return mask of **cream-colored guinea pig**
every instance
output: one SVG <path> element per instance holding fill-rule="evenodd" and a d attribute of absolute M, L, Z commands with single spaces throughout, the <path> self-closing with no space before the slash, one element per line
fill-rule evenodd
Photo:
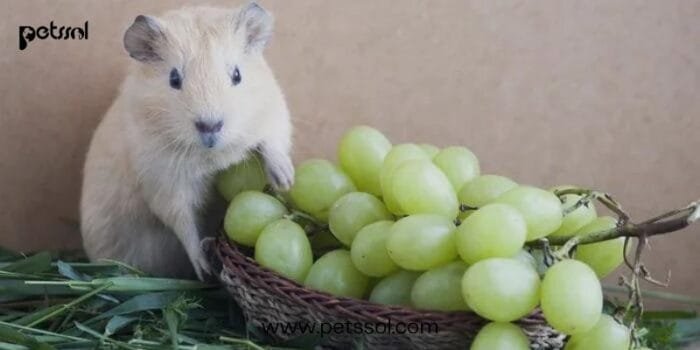
<path fill-rule="evenodd" d="M 219 224 L 221 219 L 207 219 L 205 214 L 221 213 L 221 203 L 214 203 L 213 178 L 216 172 L 242 160 L 252 152 L 258 152 L 264 161 L 268 180 L 280 190 L 291 186 L 294 170 L 289 155 L 291 144 L 291 128 L 289 114 L 283 95 L 261 52 L 272 34 L 273 20 L 271 15 L 255 3 L 249 3 L 238 9 L 194 7 L 169 12 L 160 17 L 138 16 L 124 34 L 124 47 L 134 60 L 118 96 L 95 132 L 86 158 L 81 203 L 81 229 L 85 248 L 90 259 L 108 258 L 126 262 L 156 276 L 205 278 L 212 272 L 200 246 L 203 237 L 216 232 L 208 224 Z"/>

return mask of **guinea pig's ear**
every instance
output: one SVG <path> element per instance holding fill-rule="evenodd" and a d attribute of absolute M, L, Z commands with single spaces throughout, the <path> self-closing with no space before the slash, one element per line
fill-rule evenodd
<path fill-rule="evenodd" d="M 158 50 L 164 40 L 164 35 L 161 26 L 155 18 L 149 16 L 139 15 L 135 19 L 132 25 L 125 32 L 123 40 L 125 48 L 132 58 L 142 62 L 153 62 L 162 60 Z"/>
<path fill-rule="evenodd" d="M 255 2 L 251 1 L 242 8 L 237 16 L 235 30 L 237 34 L 241 30 L 245 41 L 245 49 L 247 52 L 256 51 L 262 51 L 272 35 L 273 27 L 273 19 L 272 15 Z"/>

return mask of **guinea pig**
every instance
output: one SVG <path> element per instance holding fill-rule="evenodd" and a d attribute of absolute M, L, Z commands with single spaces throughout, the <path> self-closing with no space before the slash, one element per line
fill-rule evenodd
<path fill-rule="evenodd" d="M 216 173 L 244 159 L 254 151 L 263 159 L 268 180 L 276 189 L 286 190 L 293 183 L 294 169 L 289 155 L 291 146 L 291 122 L 284 96 L 263 56 L 263 51 L 272 34 L 273 18 L 266 10 L 252 2 L 236 9 L 193 7 L 168 12 L 160 17 L 139 15 L 124 34 L 123 45 L 133 61 L 118 95 L 94 133 L 86 158 L 80 207 L 82 236 L 86 252 L 91 260 L 107 258 L 124 262 L 155 276 L 187 278 L 196 276 L 201 279 L 211 276 L 212 271 L 200 244 L 202 239 L 216 231 L 207 228 L 207 213 L 215 197 L 213 182 Z"/>

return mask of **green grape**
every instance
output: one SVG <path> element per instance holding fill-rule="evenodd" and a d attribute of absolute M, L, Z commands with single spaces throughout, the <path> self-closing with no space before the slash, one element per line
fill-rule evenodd
<path fill-rule="evenodd" d="M 479 315 L 490 320 L 500 322 L 508 322 L 516 320 L 532 312 L 539 302 L 540 290 L 540 279 L 537 273 L 530 267 L 517 260 L 506 258 L 491 258 L 476 263 L 468 268 L 462 279 L 462 290 L 464 298 L 469 308 Z"/>
<path fill-rule="evenodd" d="M 567 259 L 556 263 L 547 270 L 542 283 L 541 308 L 548 323 L 554 328 L 568 335 L 584 333 L 593 328 L 600 318 L 603 302 L 602 292 L 600 283 L 594 272 L 584 263 L 571 259 Z"/>
<path fill-rule="evenodd" d="M 559 228 L 562 222 L 562 216 L 561 203 L 558 197 L 552 193 L 538 188 L 527 186 L 519 186 L 504 193 L 495 200 L 495 202 L 507 204 L 511 205 L 521 212 L 527 223 L 528 231 L 526 240 L 531 241 L 546 236 L 555 231 Z"/>
<path fill-rule="evenodd" d="M 411 301 L 413 306 L 419 309 L 427 310 L 446 311 L 450 311 L 469 310 L 462 295 L 461 284 L 461 280 L 467 268 L 466 264 L 460 261 L 456 261 L 424 272 L 414 283 L 411 293 Z"/>
<path fill-rule="evenodd" d="M 382 195 L 380 180 L 380 173 L 384 158 L 391 148 L 391 143 L 382 133 L 375 129 L 367 126 L 358 126 L 347 131 L 340 141 L 338 151 L 338 158 L 342 168 L 352 179 L 359 190 L 378 196 Z"/>
<path fill-rule="evenodd" d="M 473 208 L 479 208 L 491 203 L 498 197 L 504 193 L 518 186 L 517 184 L 508 178 L 496 175 L 481 175 L 468 182 L 459 190 L 458 195 L 459 202 Z"/>
<path fill-rule="evenodd" d="M 304 162 L 296 169 L 294 185 L 290 189 L 289 193 L 293 201 L 298 208 L 312 215 L 321 220 L 326 220 L 328 215 L 328 211 L 335 201 L 347 193 L 357 191 L 350 178 L 337 167 L 328 161 L 320 159 L 313 159 Z"/>
<path fill-rule="evenodd" d="M 538 265 L 537 261 L 533 255 L 526 250 L 525 249 L 521 249 L 511 258 L 517 260 L 531 267 L 537 271 L 538 269 Z"/>
<path fill-rule="evenodd" d="M 559 229 L 558 229 L 549 236 L 568 236 L 573 234 L 578 230 L 595 219 L 597 215 L 596 210 L 593 203 L 589 203 L 588 206 L 583 205 L 564 216 L 562 223 Z M 582 197 L 575 194 L 567 194 L 562 197 L 563 201 L 562 208 L 563 211 L 573 207 Z"/>
<path fill-rule="evenodd" d="M 469 350 L 530 350 L 529 340 L 522 330 L 517 326 L 511 323 L 501 322 L 491 322 L 482 328 L 477 334 Z"/>
<path fill-rule="evenodd" d="M 262 162 L 257 155 L 253 155 L 242 161 L 228 168 L 217 174 L 216 181 L 216 186 L 218 191 L 227 201 L 231 201 L 238 193 L 249 190 L 254 191 L 262 191 L 267 183 L 266 177 L 262 166 Z"/>
<path fill-rule="evenodd" d="M 523 248 L 527 234 L 527 226 L 524 218 L 516 209 L 506 204 L 494 203 L 481 207 L 466 218 L 456 230 L 456 241 L 459 254 L 463 260 L 469 264 L 473 264 L 483 259 L 497 257 L 512 257 Z"/>
<path fill-rule="evenodd" d="M 292 221 L 287 219 L 281 219 L 266 226 L 261 233 L 255 246 L 255 260 L 261 265 L 297 282 L 302 283 L 312 265 L 313 261 L 311 246 L 305 232 L 299 225 Z"/>
<path fill-rule="evenodd" d="M 439 167 L 446 175 L 452 185 L 455 192 L 459 191 L 467 182 L 479 176 L 480 170 L 478 159 L 468 148 L 453 146 L 442 149 L 437 155 L 432 158 L 433 163 Z"/>
<path fill-rule="evenodd" d="M 351 192 L 340 197 L 331 207 L 328 216 L 329 227 L 332 233 L 345 245 L 350 246 L 357 232 L 363 227 L 369 224 L 382 220 L 387 220 L 392 219 L 392 215 L 388 211 L 382 202 L 377 198 L 370 194 L 362 192 Z"/>
<path fill-rule="evenodd" d="M 337 296 L 343 297 L 360 298 L 364 295 L 369 283 L 369 278 L 363 274 L 356 268 L 352 262 L 350 252 L 343 249 L 338 249 L 325 254 L 316 261 L 311 267 L 304 282 L 305 286 Z"/>
<path fill-rule="evenodd" d="M 389 305 L 411 306 L 411 290 L 416 279 L 420 276 L 419 272 L 402 270 L 383 278 L 375 285 L 369 297 L 369 301 L 380 304 Z"/>
<path fill-rule="evenodd" d="M 419 145 L 428 156 L 431 159 L 440 152 L 440 149 L 434 145 L 425 143 L 423 144 L 419 144 Z"/>
<path fill-rule="evenodd" d="M 621 237 L 616 239 L 578 246 L 574 255 L 575 259 L 583 262 L 593 269 L 597 276 L 602 279 L 616 269 L 624 261 L 624 238 Z M 608 216 L 597 218 L 592 222 L 583 227 L 574 234 L 578 235 L 584 235 L 615 228 L 617 224 L 616 219 Z"/>
<path fill-rule="evenodd" d="M 374 277 L 380 277 L 385 276 L 398 270 L 398 266 L 393 261 L 388 254 L 386 246 L 386 241 L 389 236 L 393 221 L 380 221 L 368 225 L 362 228 L 358 233 L 352 243 L 351 250 L 351 258 L 357 269 L 366 275 Z"/>
<path fill-rule="evenodd" d="M 429 159 L 427 155 L 420 146 L 413 144 L 402 144 L 393 146 L 385 158 L 380 173 L 380 182 L 382 190 L 382 197 L 388 210 L 394 214 L 399 215 L 404 214 L 396 201 L 391 184 L 394 170 L 404 162 L 413 159 Z"/>
<path fill-rule="evenodd" d="M 455 193 L 448 179 L 440 169 L 428 160 L 424 159 L 406 161 L 394 171 L 391 181 L 394 196 L 401 210 L 407 214 L 439 214 L 451 219 L 456 218 L 459 212 L 459 204 Z"/>
<path fill-rule="evenodd" d="M 587 332 L 579 334 L 573 335 L 566 344 L 565 350 L 589 350 L 594 349 L 617 350 L 628 350 L 630 346 L 630 333 L 627 327 L 619 323 L 610 316 L 603 314 L 593 328 Z"/>
<path fill-rule="evenodd" d="M 402 218 L 393 225 L 386 243 L 389 255 L 396 264 L 407 270 L 427 270 L 453 261 L 457 256 L 454 233 L 456 227 L 452 221 L 443 216 L 431 214 L 417 214 Z"/>
<path fill-rule="evenodd" d="M 228 207 L 224 221 L 224 229 L 230 239 L 240 244 L 250 246 L 254 246 L 261 232 L 268 224 L 281 218 L 287 213 L 287 209 L 280 201 L 273 197 L 264 193 L 255 191 L 244 191 L 237 195 Z"/>

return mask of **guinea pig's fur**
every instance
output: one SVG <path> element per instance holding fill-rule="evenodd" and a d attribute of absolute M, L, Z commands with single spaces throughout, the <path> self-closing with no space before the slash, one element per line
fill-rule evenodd
<path fill-rule="evenodd" d="M 214 201 L 213 179 L 216 172 L 240 161 L 253 152 L 258 152 L 264 161 L 268 179 L 273 186 L 284 190 L 292 184 L 294 171 L 289 155 L 291 144 L 291 128 L 289 114 L 283 95 L 262 53 L 272 31 L 272 17 L 254 2 L 237 9 L 194 7 L 169 12 L 160 17 L 139 16 L 124 34 L 124 46 L 134 60 L 118 96 L 93 135 L 85 164 L 81 203 L 81 229 L 86 252 L 92 260 L 107 258 L 122 261 L 157 276 L 203 278 L 212 272 L 200 246 L 201 238 L 216 232 L 206 226 L 219 220 L 205 218 L 205 213 L 221 212 L 209 209 Z M 240 73 L 240 82 L 234 79 L 236 68 Z"/>

